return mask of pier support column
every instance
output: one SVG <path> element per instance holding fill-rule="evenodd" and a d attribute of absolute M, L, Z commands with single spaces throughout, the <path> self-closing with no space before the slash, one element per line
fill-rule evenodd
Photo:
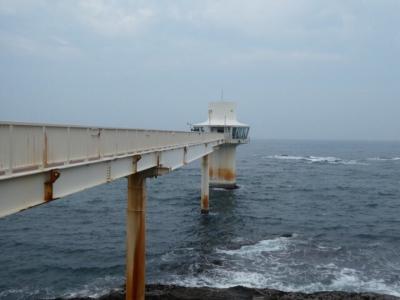
<path fill-rule="evenodd" d="M 126 241 L 127 245 L 126 264 L 126 300 L 145 300 L 145 221 L 146 199 L 146 177 L 139 173 L 137 173 L 132 175 L 128 176 L 128 192 L 127 215 L 127 226 L 126 230 L 127 234 Z"/>
<path fill-rule="evenodd" d="M 201 213 L 204 214 L 208 214 L 209 210 L 209 155 L 207 155 L 202 158 L 201 167 L 202 176 L 201 177 Z"/>
<path fill-rule="evenodd" d="M 238 188 L 236 181 L 236 144 L 225 144 L 220 146 L 219 146 L 217 150 L 210 154 L 210 186 L 215 188 L 234 189 Z"/>

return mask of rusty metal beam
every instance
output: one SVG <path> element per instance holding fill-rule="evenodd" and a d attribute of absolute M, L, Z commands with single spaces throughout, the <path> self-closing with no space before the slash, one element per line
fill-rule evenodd
<path fill-rule="evenodd" d="M 60 174 L 61 173 L 57 170 L 51 170 L 49 173 L 49 178 L 44 184 L 44 199 L 45 201 L 49 201 L 54 200 L 53 191 L 53 185 L 55 181 L 59 178 Z"/>
<path fill-rule="evenodd" d="M 126 256 L 126 300 L 145 300 L 145 224 L 146 202 L 146 177 L 140 173 L 132 175 L 128 176 L 128 201 L 127 205 L 126 238 L 127 251 Z"/>
<path fill-rule="evenodd" d="M 204 214 L 208 214 L 209 210 L 209 155 L 207 155 L 202 158 L 201 165 L 201 213 Z"/>
<path fill-rule="evenodd" d="M 147 198 L 146 183 L 146 178 L 158 177 L 168 173 L 170 169 L 157 166 L 137 173 L 127 176 L 128 182 L 127 209 L 126 234 L 126 246 L 127 250 L 126 255 L 126 299 L 130 300 L 134 299 L 143 300 L 145 299 L 145 245 L 146 238 L 145 234 L 146 220 L 146 202 Z"/>

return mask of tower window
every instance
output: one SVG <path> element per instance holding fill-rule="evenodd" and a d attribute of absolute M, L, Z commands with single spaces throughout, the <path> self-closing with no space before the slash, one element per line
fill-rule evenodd
<path fill-rule="evenodd" d="M 224 127 L 212 127 L 211 130 L 211 132 L 224 133 Z"/>
<path fill-rule="evenodd" d="M 235 139 L 246 139 L 248 135 L 249 129 L 248 127 L 234 127 L 232 131 L 232 138 Z"/>

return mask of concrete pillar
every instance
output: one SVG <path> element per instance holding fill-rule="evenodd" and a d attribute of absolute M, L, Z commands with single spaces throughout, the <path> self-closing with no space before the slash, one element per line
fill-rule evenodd
<path fill-rule="evenodd" d="M 204 214 L 208 214 L 209 210 L 209 155 L 207 155 L 202 158 L 201 165 L 201 173 L 202 171 L 201 180 L 201 213 Z"/>
<path fill-rule="evenodd" d="M 210 155 L 210 167 L 209 171 L 210 175 L 210 186 L 213 187 L 229 189 L 234 189 L 238 187 L 236 184 L 236 144 L 225 144 L 222 145 Z"/>
<path fill-rule="evenodd" d="M 128 176 L 128 192 L 127 215 L 127 226 L 126 230 L 127 234 L 126 241 L 127 245 L 126 264 L 126 300 L 145 300 L 145 220 L 146 198 L 146 177 L 138 173 L 132 175 Z"/>

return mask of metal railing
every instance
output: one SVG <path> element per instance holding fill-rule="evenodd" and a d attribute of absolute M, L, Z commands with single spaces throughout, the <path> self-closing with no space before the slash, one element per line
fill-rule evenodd
<path fill-rule="evenodd" d="M 17 123 L 10 123 L 0 122 L 0 179 L 9 177 L 20 176 L 27 172 L 39 172 L 45 169 L 99 161 L 116 157 L 133 155 L 133 154 L 179 147 L 186 145 L 205 143 L 224 140 L 224 134 L 211 133 L 133 129 L 88 127 L 60 125 Z"/>

